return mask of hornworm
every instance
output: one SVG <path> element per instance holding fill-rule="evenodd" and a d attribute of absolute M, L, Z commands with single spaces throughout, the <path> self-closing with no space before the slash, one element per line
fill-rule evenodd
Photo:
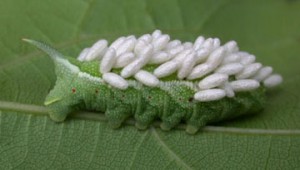
<path fill-rule="evenodd" d="M 161 120 L 160 128 L 164 130 L 170 130 L 180 123 L 185 123 L 187 132 L 193 134 L 208 123 L 216 122 L 245 114 L 258 112 L 263 109 L 266 88 L 277 86 L 282 82 L 281 76 L 273 73 L 272 67 L 255 62 L 255 56 L 239 50 L 236 41 L 229 41 L 222 47 L 218 38 L 205 38 L 199 35 L 194 44 L 190 42 L 183 43 L 178 40 L 170 40 L 170 36 L 162 34 L 158 29 L 151 34 L 147 34 L 138 38 L 131 36 L 119 38 L 109 46 L 107 40 L 100 40 L 90 47 L 84 49 L 79 55 L 77 59 L 67 57 L 45 44 L 34 40 L 24 39 L 24 41 L 34 45 L 48 54 L 54 62 L 57 79 L 55 85 L 46 98 L 45 104 L 49 109 L 50 119 L 60 122 L 64 121 L 69 114 L 77 110 L 91 110 L 105 113 L 109 123 L 114 128 L 118 128 L 128 117 L 134 117 L 137 129 L 146 129 L 155 120 Z"/>

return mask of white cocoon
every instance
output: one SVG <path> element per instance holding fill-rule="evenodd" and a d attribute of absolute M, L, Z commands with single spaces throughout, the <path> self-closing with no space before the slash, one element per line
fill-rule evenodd
<path fill-rule="evenodd" d="M 181 41 L 177 40 L 173 40 L 169 42 L 166 47 L 167 50 L 172 49 L 177 46 L 181 45 Z"/>
<path fill-rule="evenodd" d="M 242 71 L 244 67 L 245 66 L 239 63 L 231 63 L 229 64 L 223 65 L 218 68 L 215 72 L 220 73 L 226 74 L 229 75 L 234 75 Z"/>
<path fill-rule="evenodd" d="M 254 55 L 249 54 L 247 55 L 243 55 L 241 58 L 241 59 L 240 63 L 244 65 L 248 65 L 254 62 L 256 58 Z"/>
<path fill-rule="evenodd" d="M 160 37 L 161 35 L 162 37 L 162 32 L 159 30 L 155 30 L 152 34 L 152 38 L 153 40 L 152 41 Z"/>
<path fill-rule="evenodd" d="M 232 88 L 228 82 L 226 82 L 222 87 L 223 90 L 224 88 L 227 97 L 231 97 L 230 98 L 235 96 L 235 94 Z"/>
<path fill-rule="evenodd" d="M 81 61 L 85 61 L 85 57 L 89 50 L 89 48 L 85 48 L 85 49 L 81 51 L 81 52 L 77 58 L 77 60 Z"/>
<path fill-rule="evenodd" d="M 219 38 L 214 38 L 213 41 L 213 49 L 215 49 L 219 48 L 221 43 Z"/>
<path fill-rule="evenodd" d="M 191 72 L 193 68 L 196 63 L 195 62 L 195 54 L 194 52 L 189 54 L 188 54 L 184 60 L 181 66 L 181 67 L 178 72 L 177 77 L 180 79 L 182 79 L 188 76 Z"/>
<path fill-rule="evenodd" d="M 136 55 L 140 55 L 142 51 L 148 44 L 145 40 L 140 39 L 139 41 L 138 39 L 134 48 L 134 52 Z"/>
<path fill-rule="evenodd" d="M 220 86 L 225 83 L 228 79 L 228 75 L 224 74 L 215 73 L 215 74 L 210 75 L 201 80 L 198 85 L 201 90 L 204 90 Z"/>
<path fill-rule="evenodd" d="M 277 74 L 274 74 L 270 76 L 263 81 L 264 86 L 270 88 L 274 87 L 282 83 L 283 80 L 281 76 Z"/>
<path fill-rule="evenodd" d="M 196 56 L 196 62 L 197 64 L 202 62 L 206 60 L 208 57 L 210 53 L 209 50 L 202 48 L 201 48 L 195 52 L 197 53 Z"/>
<path fill-rule="evenodd" d="M 213 50 L 214 40 L 211 38 L 209 38 L 205 40 L 202 45 L 202 48 L 206 49 L 211 52 Z"/>
<path fill-rule="evenodd" d="M 152 40 L 152 36 L 150 34 L 146 34 L 144 35 L 139 38 L 138 39 L 138 40 L 142 40 L 146 42 L 148 45 Z"/>
<path fill-rule="evenodd" d="M 193 48 L 193 44 L 190 42 L 186 42 L 181 45 L 183 45 L 185 49 L 189 49 Z"/>
<path fill-rule="evenodd" d="M 254 63 L 252 64 L 251 64 L 245 67 L 243 71 L 242 71 L 236 75 L 236 79 L 245 79 L 250 77 L 254 75 L 262 66 L 262 64 L 260 63 Z"/>
<path fill-rule="evenodd" d="M 188 54 L 192 52 L 192 50 L 190 49 L 186 49 L 180 52 L 174 57 L 173 61 L 179 62 L 177 63 L 180 65 L 182 65 L 184 60 L 185 60 Z"/>
<path fill-rule="evenodd" d="M 195 79 L 200 78 L 207 74 L 213 70 L 213 67 L 209 64 L 206 63 L 198 65 L 197 66 L 193 68 L 192 72 L 188 75 L 187 79 L 191 80 Z"/>
<path fill-rule="evenodd" d="M 183 50 L 184 50 L 184 47 L 182 45 L 178 45 L 180 46 L 177 46 L 171 49 L 168 49 L 167 52 L 172 56 L 174 56 Z"/>
<path fill-rule="evenodd" d="M 199 101 L 204 102 L 218 100 L 226 96 L 226 94 L 224 90 L 220 89 L 208 89 L 210 90 L 197 91 L 199 92 L 195 93 L 194 98 Z"/>
<path fill-rule="evenodd" d="M 159 84 L 159 80 L 152 74 L 146 71 L 142 70 L 139 71 L 134 75 L 135 79 L 144 84 L 147 86 L 154 87 L 158 85 Z"/>
<path fill-rule="evenodd" d="M 149 64 L 160 64 L 165 62 L 169 60 L 171 59 L 169 58 L 171 58 L 169 54 L 165 52 L 157 52 L 159 53 L 155 53 L 152 57 L 149 62 Z"/>
<path fill-rule="evenodd" d="M 272 74 L 273 70 L 272 67 L 268 66 L 266 66 L 264 67 L 258 71 L 254 77 L 254 79 L 259 80 L 257 81 L 262 81 L 268 77 L 268 76 Z"/>
<path fill-rule="evenodd" d="M 230 41 L 223 45 L 223 47 L 224 47 L 227 54 L 230 54 L 238 51 L 239 49 L 237 45 L 236 41 Z"/>
<path fill-rule="evenodd" d="M 255 80 L 251 79 L 244 79 L 242 80 L 238 80 L 230 82 L 230 85 L 234 91 L 238 92 L 243 91 L 248 91 L 256 89 L 260 86 L 259 82 Z"/>
<path fill-rule="evenodd" d="M 121 68 L 126 66 L 132 62 L 135 58 L 135 55 L 131 52 L 127 52 L 125 53 L 121 54 L 123 55 L 118 56 L 116 62 L 114 66 L 114 68 Z"/>
<path fill-rule="evenodd" d="M 205 40 L 206 39 L 202 36 L 201 36 L 197 37 L 197 38 L 194 43 L 194 48 L 193 46 L 194 50 L 196 50 L 200 49 Z"/>
<path fill-rule="evenodd" d="M 153 52 L 153 46 L 151 45 L 147 45 L 143 50 L 138 58 L 122 69 L 121 74 L 122 77 L 127 78 L 133 75 L 140 70 L 143 66 L 147 64 L 150 59 Z"/>
<path fill-rule="evenodd" d="M 226 64 L 240 62 L 241 58 L 241 56 L 237 53 L 233 53 L 231 54 L 230 54 L 224 57 L 224 58 L 222 62 L 222 64 Z"/>
<path fill-rule="evenodd" d="M 225 52 L 223 47 L 219 47 L 219 48 L 212 52 L 208 58 L 206 63 L 210 64 L 214 69 L 218 67 L 221 63 L 224 57 L 224 52 Z"/>
<path fill-rule="evenodd" d="M 86 61 L 91 61 L 97 58 L 101 59 L 103 56 L 103 55 L 106 51 L 108 42 L 105 40 L 100 40 L 96 42 L 90 49 L 86 55 L 85 58 Z"/>
<path fill-rule="evenodd" d="M 128 52 L 132 52 L 135 46 L 136 40 L 136 38 L 134 37 L 130 37 L 126 39 L 116 50 L 116 55 L 118 56 L 124 53 Z"/>
<path fill-rule="evenodd" d="M 109 72 L 112 68 L 116 61 L 116 52 L 113 48 L 109 48 L 105 54 L 103 58 L 100 62 L 100 71 L 101 73 L 105 73 Z"/>
<path fill-rule="evenodd" d="M 154 70 L 154 75 L 159 78 L 165 77 L 169 75 L 170 75 L 176 71 L 178 67 L 178 63 L 175 61 L 169 61 L 161 65 Z"/>
<path fill-rule="evenodd" d="M 167 35 L 163 35 L 159 37 L 158 38 L 153 40 L 152 44 L 154 48 L 154 51 L 158 51 L 164 49 L 168 43 L 170 39 L 171 38 Z"/>
<path fill-rule="evenodd" d="M 110 48 L 118 49 L 121 44 L 126 40 L 126 37 L 121 37 L 115 40 L 115 41 L 111 43 Z"/>
<path fill-rule="evenodd" d="M 102 76 L 103 80 L 112 86 L 120 89 L 126 89 L 128 88 L 128 84 L 127 81 L 117 74 L 113 73 L 104 73 Z"/>

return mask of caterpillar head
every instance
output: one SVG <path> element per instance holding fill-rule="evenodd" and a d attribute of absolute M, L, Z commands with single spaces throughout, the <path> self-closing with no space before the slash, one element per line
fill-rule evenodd
<path fill-rule="evenodd" d="M 49 109 L 51 119 L 58 121 L 64 121 L 67 116 L 67 114 L 77 109 L 80 102 L 80 94 L 76 92 L 76 88 L 71 85 L 75 84 L 74 79 L 80 71 L 78 67 L 72 64 L 60 53 L 54 49 L 47 45 L 36 41 L 27 39 L 22 39 L 25 41 L 37 47 L 48 54 L 53 60 L 55 64 L 55 68 L 57 79 L 55 87 L 51 90 L 46 99 L 44 103 Z"/>
<path fill-rule="evenodd" d="M 81 99 L 81 95 L 78 91 L 76 87 L 72 86 L 72 85 L 77 83 L 73 82 L 73 78 L 71 77 L 65 78 L 61 78 L 61 76 L 58 76 L 55 87 L 52 89 L 46 98 L 44 103 L 47 108 L 48 106 L 50 117 L 51 119 L 59 122 L 65 120 L 68 114 L 77 110 L 80 108 Z"/>

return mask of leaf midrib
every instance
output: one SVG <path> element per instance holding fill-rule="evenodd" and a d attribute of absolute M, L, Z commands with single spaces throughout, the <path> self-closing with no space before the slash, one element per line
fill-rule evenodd
<path fill-rule="evenodd" d="M 242 134 L 263 135 L 300 135 L 300 129 L 292 129 L 288 130 L 284 129 L 267 129 L 245 128 L 228 127 L 218 126 L 206 126 L 201 130 L 204 132 L 212 132 L 227 133 Z M 46 107 L 37 105 L 19 103 L 15 102 L 0 101 L 0 110 L 10 111 L 33 114 L 42 116 L 46 116 L 48 115 L 48 111 Z M 101 121 L 105 122 L 107 121 L 104 114 L 100 114 L 96 112 L 91 112 L 81 111 L 76 114 L 72 115 L 73 118 L 86 120 Z M 135 120 L 131 119 L 125 122 L 127 123 L 125 124 L 134 125 L 134 121 Z M 184 125 L 180 125 L 177 129 L 185 130 L 185 126 Z M 154 122 L 154 127 L 159 127 L 159 122 Z M 0 112 L 0 115 L 4 113 Z"/>

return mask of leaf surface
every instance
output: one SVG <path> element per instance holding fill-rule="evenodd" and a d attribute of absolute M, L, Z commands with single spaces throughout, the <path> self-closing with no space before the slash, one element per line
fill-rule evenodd
<path fill-rule="evenodd" d="M 0 7 L 0 143 L 0 169 L 140 169 L 294 169 L 300 168 L 300 76 L 300 47 L 300 2 L 295 0 L 266 1 L 252 0 L 216 0 L 212 1 L 196 0 L 159 1 L 133 0 L 126 1 L 116 0 L 112 1 L 78 0 L 50 1 L 27 0 L 2 0 Z M 271 66 L 284 77 L 284 82 L 281 88 L 268 92 L 268 102 L 263 112 L 253 116 L 244 117 L 206 127 L 195 135 L 188 135 L 181 129 L 164 132 L 154 126 L 145 131 L 138 131 L 135 127 L 127 125 L 118 130 L 111 130 L 101 115 L 91 115 L 88 119 L 74 118 L 62 123 L 54 123 L 46 115 L 46 111 L 42 105 L 45 97 L 56 81 L 52 61 L 42 53 L 22 42 L 21 37 L 45 41 L 51 44 L 64 54 L 76 57 L 83 48 L 102 38 L 107 39 L 111 41 L 120 36 L 132 34 L 139 35 L 151 32 L 155 29 L 160 29 L 175 39 L 186 41 L 194 41 L 197 36 L 218 37 L 224 42 L 234 39 L 238 42 L 240 49 L 255 54 L 258 61 Z"/>

